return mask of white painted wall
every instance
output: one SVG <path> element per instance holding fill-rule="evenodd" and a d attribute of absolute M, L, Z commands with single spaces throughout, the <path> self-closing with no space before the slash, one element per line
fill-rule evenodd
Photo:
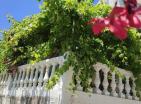
<path fill-rule="evenodd" d="M 76 91 L 76 92 L 72 98 L 73 103 L 71 104 L 141 104 L 141 102 L 138 101 L 125 99 L 119 98 L 109 96 L 94 94 L 86 93 L 78 91 Z"/>

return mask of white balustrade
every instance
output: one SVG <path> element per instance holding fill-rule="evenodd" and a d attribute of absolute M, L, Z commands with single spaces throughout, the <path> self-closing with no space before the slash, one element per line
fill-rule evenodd
<path fill-rule="evenodd" d="M 34 103 L 38 103 L 38 99 L 40 103 L 41 104 L 44 102 L 48 102 L 50 100 L 49 98 L 51 91 L 47 91 L 45 90 L 46 84 L 50 77 L 52 77 L 55 71 L 56 70 L 62 66 L 65 60 L 63 56 L 59 57 L 45 60 L 32 65 L 25 65 L 18 67 L 18 72 L 14 75 L 9 74 L 5 73 L 1 73 L 0 76 L 0 97 L 3 96 L 10 96 L 11 98 L 11 102 L 13 102 L 13 104 L 16 102 L 16 99 L 12 99 L 17 97 L 19 98 L 18 101 L 20 102 L 22 100 L 26 102 L 31 102 L 29 101 L 35 100 Z M 132 73 L 123 69 L 117 68 L 116 67 L 114 71 L 111 71 L 109 67 L 107 65 L 97 62 L 97 63 L 93 65 L 95 73 L 93 80 L 92 78 L 91 80 L 94 86 L 93 87 L 94 93 L 98 94 L 102 94 L 107 96 L 111 96 L 129 99 L 132 100 L 139 100 L 138 96 L 137 98 L 136 89 L 135 80 Z M 77 84 L 78 87 L 77 90 L 82 91 L 83 91 L 83 87 L 81 85 L 81 81 L 78 81 Z M 116 72 L 118 72 L 122 74 L 122 77 L 119 77 Z M 111 79 L 108 79 L 110 75 Z M 118 78 L 115 77 L 118 76 Z M 125 76 L 125 81 L 124 79 Z M 23 97 L 24 99 L 21 98 Z M 25 104 L 27 103 L 22 103 Z"/>
<path fill-rule="evenodd" d="M 119 76 L 118 79 L 115 79 L 116 74 L 115 71 L 111 72 L 110 72 L 112 76 L 111 83 L 108 82 L 108 73 L 110 70 L 105 64 L 99 63 L 95 63 L 97 64 L 93 65 L 95 72 L 96 70 L 95 74 L 95 78 L 94 82 L 95 86 L 94 91 L 95 89 L 95 93 L 99 94 L 110 95 L 116 97 L 118 96 L 122 98 L 126 98 L 132 100 L 138 100 L 140 99 L 136 96 L 136 92 L 135 87 L 136 87 L 134 78 L 132 73 L 123 69 L 118 68 L 114 69 L 123 75 L 121 76 Z M 107 91 L 109 85 L 111 88 L 111 92 Z M 100 74 L 101 70 L 104 75 L 102 77 Z M 131 84 L 130 79 L 132 79 L 132 83 Z M 122 78 L 125 77 L 125 80 Z M 101 87 L 103 88 L 100 88 Z"/>

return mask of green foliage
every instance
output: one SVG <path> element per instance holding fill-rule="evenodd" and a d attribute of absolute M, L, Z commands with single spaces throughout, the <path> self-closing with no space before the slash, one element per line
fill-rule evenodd
<path fill-rule="evenodd" d="M 28 63 L 34 63 L 41 60 L 48 58 L 57 56 L 62 55 L 66 52 L 69 52 L 69 55 L 63 67 L 56 71 L 54 76 L 49 80 L 47 87 L 48 89 L 52 88 L 58 80 L 61 75 L 67 70 L 68 70 L 69 66 L 73 66 L 74 75 L 73 76 L 74 88 L 75 88 L 78 80 L 80 81 L 84 91 L 88 91 L 91 84 L 91 80 L 94 72 L 92 65 L 98 61 L 108 65 L 112 70 L 114 65 L 115 66 L 130 70 L 135 74 L 139 81 L 141 70 L 140 71 L 141 63 L 141 38 L 139 33 L 134 29 L 130 29 L 128 39 L 124 41 L 121 41 L 115 38 L 112 33 L 111 33 L 106 30 L 103 32 L 101 36 L 97 37 L 92 34 L 90 26 L 87 25 L 87 22 L 93 17 L 102 17 L 107 15 L 110 11 L 110 7 L 104 4 L 100 4 L 95 6 L 92 5 L 92 0 L 48 0 L 44 1 L 41 7 L 41 12 L 32 16 L 33 17 L 28 17 L 24 19 L 20 22 L 15 21 L 12 19 L 13 24 L 9 30 L 4 32 L 4 39 L 0 43 L 0 65 L 1 69 L 5 69 L 5 64 L 9 70 L 14 66 L 17 66 Z"/>

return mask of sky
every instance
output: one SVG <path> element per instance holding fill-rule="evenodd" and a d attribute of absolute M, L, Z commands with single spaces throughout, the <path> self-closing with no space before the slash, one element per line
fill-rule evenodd
<path fill-rule="evenodd" d="M 97 4 L 99 0 L 94 0 L 93 3 L 96 4 Z"/>
<path fill-rule="evenodd" d="M 5 16 L 9 15 L 13 16 L 15 19 L 19 21 L 23 19 L 24 17 L 29 16 L 33 14 L 39 13 L 40 9 L 39 10 L 39 6 L 41 3 L 36 0 L 1 0 L 0 3 L 0 30 L 4 30 L 9 28 L 10 26 L 10 25 L 7 20 L 7 17 Z"/>
<path fill-rule="evenodd" d="M 0 3 L 0 30 L 4 30 L 9 28 L 10 27 L 10 23 L 8 21 L 6 16 L 9 15 L 13 16 L 16 20 L 20 21 L 21 20 L 25 17 L 27 16 L 31 16 L 33 14 L 39 13 L 40 9 L 39 8 L 39 4 L 40 6 L 41 2 L 39 2 L 36 0 L 1 0 Z M 94 0 L 94 4 L 95 4 L 100 0 Z M 0 39 L 2 35 L 3 34 L 0 34 Z"/>

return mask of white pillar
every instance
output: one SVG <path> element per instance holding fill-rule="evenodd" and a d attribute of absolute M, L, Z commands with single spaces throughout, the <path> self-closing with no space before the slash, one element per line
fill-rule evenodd
<path fill-rule="evenodd" d="M 100 79 L 99 75 L 100 67 L 99 65 L 93 65 L 95 72 L 96 70 L 94 83 L 95 85 L 95 90 L 94 88 L 95 93 L 100 94 L 101 94 L 101 90 L 99 89 L 100 83 Z"/>
<path fill-rule="evenodd" d="M 115 75 L 115 71 L 113 71 L 112 74 L 112 79 L 111 86 L 112 90 L 111 95 L 116 97 L 117 96 L 116 89 L 116 82 Z"/>
<path fill-rule="evenodd" d="M 22 71 L 22 74 L 20 82 L 20 87 L 23 88 L 24 84 L 25 72 L 26 71 Z"/>
<path fill-rule="evenodd" d="M 132 88 L 133 96 L 134 101 L 135 100 L 139 100 L 139 99 L 136 94 L 136 89 L 135 78 L 132 78 L 133 83 L 132 81 L 133 84 Z"/>
<path fill-rule="evenodd" d="M 103 83 L 103 89 L 104 87 L 103 94 L 105 95 L 109 95 L 109 93 L 107 89 L 109 84 L 108 81 L 108 79 L 107 78 L 109 69 L 106 67 L 103 68 L 104 75 L 104 79 L 102 85 Z"/>
<path fill-rule="evenodd" d="M 132 98 L 130 94 L 131 87 L 129 83 L 129 76 L 128 75 L 124 76 L 126 77 L 126 82 L 125 86 L 126 94 L 126 98 L 130 99 L 131 101 Z"/>
<path fill-rule="evenodd" d="M 124 98 L 125 98 L 125 95 L 123 95 L 124 84 L 122 82 L 122 78 L 120 76 L 119 79 L 118 85 L 119 93 L 118 91 L 119 97 Z"/>

